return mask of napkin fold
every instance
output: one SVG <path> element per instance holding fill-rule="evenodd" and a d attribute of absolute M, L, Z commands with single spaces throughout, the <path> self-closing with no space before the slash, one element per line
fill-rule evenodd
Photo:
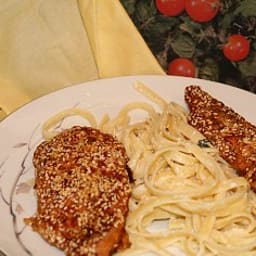
<path fill-rule="evenodd" d="M 100 78 L 128 75 L 153 74 L 165 74 L 156 59 L 151 52 L 129 17 L 125 10 L 118 0 L 78 0 L 80 10 L 88 35 L 97 65 Z"/>
<path fill-rule="evenodd" d="M 70 0 L 66 1 L 54 0 L 0 0 L 0 99 L 1 117 L 4 113 L 9 114 L 19 107 L 33 99 L 58 89 L 78 83 L 101 78 L 127 75 L 148 74 L 164 74 L 164 72 L 149 49 L 118 0 Z"/>

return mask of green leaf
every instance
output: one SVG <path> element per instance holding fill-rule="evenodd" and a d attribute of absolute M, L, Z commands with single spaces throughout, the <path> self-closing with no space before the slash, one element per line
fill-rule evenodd
<path fill-rule="evenodd" d="M 186 15 L 184 17 L 184 14 L 181 18 L 182 22 L 179 27 L 182 31 L 185 31 L 191 34 L 195 34 L 199 32 L 202 28 L 204 26 L 200 23 L 192 21 L 191 18 Z"/>
<path fill-rule="evenodd" d="M 159 34 L 158 35 L 158 36 L 162 36 L 172 30 L 176 27 L 178 21 L 177 18 L 158 15 L 159 16 L 155 16 L 154 19 L 153 19 L 144 26 L 144 29 L 148 30 L 149 35 L 151 33 Z"/>
<path fill-rule="evenodd" d="M 245 1 L 241 1 L 239 7 L 234 11 L 234 15 L 238 15 L 240 14 L 245 17 L 251 16 L 255 16 L 256 12 L 256 4 L 255 0 L 243 0 Z"/>
<path fill-rule="evenodd" d="M 252 41 L 251 46 L 251 50 L 253 50 L 251 51 L 256 50 L 256 40 Z"/>
<path fill-rule="evenodd" d="M 163 16 L 161 15 L 156 15 L 155 17 L 146 24 L 145 24 L 139 28 L 140 31 L 143 37 L 153 52 L 157 54 L 165 48 L 167 48 L 166 43 L 168 36 L 175 27 L 177 27 L 177 18 Z"/>
<path fill-rule="evenodd" d="M 173 50 L 178 56 L 188 58 L 192 58 L 195 52 L 195 48 L 196 46 L 194 41 L 190 35 L 186 33 L 178 33 L 176 37 L 172 40 L 171 45 L 173 49 Z"/>
<path fill-rule="evenodd" d="M 210 58 L 206 58 L 201 65 L 203 65 L 199 68 L 198 77 L 199 77 L 203 79 L 217 81 L 219 80 L 219 69 L 218 64 L 214 59 Z"/>
<path fill-rule="evenodd" d="M 152 0 L 140 0 L 136 2 L 136 7 L 135 5 L 136 10 L 135 17 L 137 20 L 138 21 L 143 24 L 144 23 L 148 22 L 148 20 L 152 19 L 152 16 L 153 18 L 155 14 L 156 16 L 157 11 L 155 7 L 154 1 Z"/>
<path fill-rule="evenodd" d="M 237 62 L 238 69 L 239 69 L 243 76 L 256 76 L 256 53 L 254 50 L 249 56 L 248 58 L 243 61 Z"/>
<path fill-rule="evenodd" d="M 232 14 L 226 14 L 219 22 L 219 29 L 223 31 L 225 31 L 229 29 L 232 22 L 234 18 L 234 15 Z"/>
<path fill-rule="evenodd" d="M 137 1 L 138 0 L 120 0 L 121 3 L 129 15 L 132 16 L 135 10 L 135 5 Z"/>

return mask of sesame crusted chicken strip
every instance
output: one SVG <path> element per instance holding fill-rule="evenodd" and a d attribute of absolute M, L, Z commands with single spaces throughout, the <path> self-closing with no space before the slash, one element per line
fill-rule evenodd
<path fill-rule="evenodd" d="M 35 188 L 37 195 L 38 206 L 36 215 L 32 217 L 25 219 L 25 222 L 32 227 L 34 231 L 38 232 L 46 241 L 64 251 L 66 255 L 71 256 L 90 255 L 106 256 L 110 255 L 119 249 L 123 249 L 129 247 L 129 240 L 125 228 L 125 222 L 128 211 L 128 202 L 131 191 L 127 165 L 128 159 L 124 147 L 111 135 L 103 133 L 96 129 L 92 128 L 75 126 L 75 127 L 65 130 L 50 140 L 42 142 L 35 151 L 33 161 L 36 171 Z"/>
<path fill-rule="evenodd" d="M 205 136 L 212 144 L 218 148 L 220 154 L 231 166 L 237 170 L 238 174 L 246 178 L 250 184 L 252 190 L 256 191 L 256 127 L 229 107 L 225 105 L 200 88 L 199 86 L 192 85 L 185 88 L 185 100 L 189 108 L 190 112 L 188 119 L 189 124 L 193 126 Z"/>

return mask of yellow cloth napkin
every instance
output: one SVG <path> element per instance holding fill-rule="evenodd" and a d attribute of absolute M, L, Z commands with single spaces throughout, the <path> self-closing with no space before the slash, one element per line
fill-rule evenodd
<path fill-rule="evenodd" d="M 147 46 L 141 36 L 118 0 L 78 0 L 82 17 L 86 28 L 96 61 L 100 78 L 124 75 L 151 74 L 165 74 Z"/>
<path fill-rule="evenodd" d="M 128 75 L 145 74 L 165 74 L 162 70 L 118 0 L 68 0 L 64 1 L 56 0 L 0 0 L 0 107 L 5 113 L 9 114 L 20 106 L 35 98 L 61 88 L 74 84 L 100 78 Z"/>

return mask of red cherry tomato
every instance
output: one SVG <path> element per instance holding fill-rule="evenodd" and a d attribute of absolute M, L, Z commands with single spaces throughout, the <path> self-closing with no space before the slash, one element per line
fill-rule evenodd
<path fill-rule="evenodd" d="M 188 77 L 195 77 L 196 70 L 195 66 L 191 60 L 184 58 L 177 58 L 175 59 L 169 63 L 168 68 L 167 74 L 172 75 Z"/>
<path fill-rule="evenodd" d="M 225 44 L 223 48 L 223 52 L 226 58 L 232 61 L 239 61 L 244 59 L 248 56 L 250 49 L 250 44 L 248 40 L 243 36 L 239 34 L 236 34 L 229 36 L 227 43 Z"/>
<path fill-rule="evenodd" d="M 185 0 L 156 0 L 156 6 L 160 13 L 161 13 L 167 16 L 176 16 L 180 14 L 180 13 L 184 11 L 185 5 Z"/>
<path fill-rule="evenodd" d="M 190 17 L 193 20 L 201 23 L 202 22 L 207 22 L 213 19 L 217 14 L 219 10 L 220 4 L 220 0 L 186 0 L 185 3 L 185 9 L 187 13 Z"/>

